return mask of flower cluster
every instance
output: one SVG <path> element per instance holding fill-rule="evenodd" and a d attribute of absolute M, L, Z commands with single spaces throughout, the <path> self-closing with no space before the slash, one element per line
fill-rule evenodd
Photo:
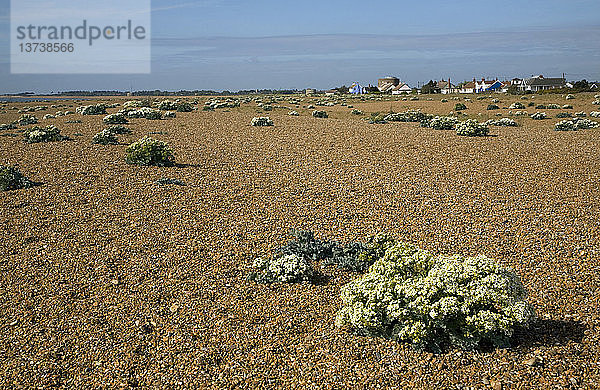
<path fill-rule="evenodd" d="M 547 109 L 560 109 L 561 107 L 560 105 L 556 104 L 548 104 L 547 107 Z"/>
<path fill-rule="evenodd" d="M 118 112 L 124 114 L 131 118 L 144 118 L 150 120 L 158 120 L 162 119 L 162 115 L 161 111 L 151 108 L 147 107 L 143 107 L 138 109 L 125 109 Z"/>
<path fill-rule="evenodd" d="M 358 109 L 352 109 L 351 114 L 354 115 L 362 115 L 364 114 L 363 111 L 362 111 Z"/>
<path fill-rule="evenodd" d="M 299 116 L 299 113 L 296 111 L 293 110 L 287 113 L 289 114 L 287 115 L 292 116 Z"/>
<path fill-rule="evenodd" d="M 524 109 L 526 108 L 525 105 L 519 102 L 515 102 L 509 106 L 509 109 Z"/>
<path fill-rule="evenodd" d="M 113 145 L 118 144 L 118 141 L 116 135 L 111 131 L 107 129 L 105 129 L 95 135 L 92 140 L 92 143 L 96 144 L 107 145 Z"/>
<path fill-rule="evenodd" d="M 480 123 L 474 119 L 468 119 L 468 120 L 461 122 L 456 125 L 456 131 L 457 135 L 466 136 L 487 136 L 489 132 L 488 126 L 484 123 Z"/>
<path fill-rule="evenodd" d="M 284 283 L 305 282 L 310 282 L 314 277 L 315 273 L 310 263 L 305 257 L 294 254 L 287 254 L 278 256 L 271 258 L 257 258 L 252 265 L 259 271 L 250 275 L 249 278 L 260 283 L 269 283 L 280 282 Z"/>
<path fill-rule="evenodd" d="M 427 119 L 429 119 L 427 115 L 419 110 L 409 110 L 399 113 L 394 113 L 387 115 L 384 119 L 385 121 L 406 122 L 421 122 Z"/>
<path fill-rule="evenodd" d="M 274 122 L 268 117 L 254 117 L 251 122 L 251 125 L 254 126 L 273 126 L 274 124 Z"/>
<path fill-rule="evenodd" d="M 398 243 L 386 250 L 384 256 L 378 259 L 364 276 L 344 286 L 341 293 L 343 308 L 337 313 L 336 323 L 338 327 L 349 328 L 360 334 L 384 337 L 399 341 L 408 342 L 418 347 L 438 351 L 455 346 L 466 350 L 478 348 L 484 343 L 491 343 L 497 346 L 506 346 L 516 326 L 528 326 L 535 317 L 534 309 L 526 300 L 526 291 L 518 277 L 512 270 L 501 267 L 497 262 L 484 256 L 468 257 L 435 255 L 406 243 Z"/>
<path fill-rule="evenodd" d="M 598 128 L 599 126 L 598 122 L 593 121 L 588 119 L 580 119 L 578 118 L 574 120 L 574 121 L 576 125 L 577 129 L 583 130 L 588 129 Z"/>
<path fill-rule="evenodd" d="M 588 114 L 592 117 L 600 118 L 600 112 L 598 111 L 593 111 Z"/>

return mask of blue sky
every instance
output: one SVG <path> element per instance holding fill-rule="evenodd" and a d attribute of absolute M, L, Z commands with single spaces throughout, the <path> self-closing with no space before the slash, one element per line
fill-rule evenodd
<path fill-rule="evenodd" d="M 485 77 L 513 78 L 541 74 L 557 77 L 565 71 L 568 79 L 600 79 L 600 0 L 494 1 L 479 0 L 431 1 L 312 1 L 292 2 L 267 0 L 243 1 L 213 0 L 152 0 L 152 75 L 11 75 L 9 64 L 9 0 L 0 1 L 0 92 L 36 91 L 40 93 L 84 89 L 165 89 L 169 90 L 194 89 L 235 90 L 261 88 L 326 88 L 354 82 L 376 83 L 377 77 L 392 74 L 413 85 L 420 81 L 450 77 L 454 81 Z"/>

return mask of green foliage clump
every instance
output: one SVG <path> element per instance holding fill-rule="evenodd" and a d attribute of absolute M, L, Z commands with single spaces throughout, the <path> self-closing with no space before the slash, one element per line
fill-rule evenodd
<path fill-rule="evenodd" d="M 328 118 L 328 115 L 326 111 L 316 110 L 315 109 L 312 113 L 312 116 L 316 118 Z"/>
<path fill-rule="evenodd" d="M 176 112 L 172 111 L 166 111 L 164 114 L 164 118 L 176 118 Z"/>
<path fill-rule="evenodd" d="M 182 181 L 178 179 L 166 178 L 161 178 L 157 180 L 156 181 L 155 183 L 159 185 L 169 185 L 186 186 L 186 184 Z"/>
<path fill-rule="evenodd" d="M 13 130 L 17 128 L 17 122 L 13 122 L 5 124 L 0 124 L 0 131 L 9 130 Z"/>
<path fill-rule="evenodd" d="M 596 128 L 600 127 L 599 126 L 598 122 L 593 121 L 588 119 L 582 119 L 578 118 L 574 120 L 577 129 L 582 130 Z"/>
<path fill-rule="evenodd" d="M 17 121 L 19 125 L 24 126 L 25 126 L 38 123 L 38 120 L 36 116 L 31 114 L 23 114 Z"/>
<path fill-rule="evenodd" d="M 547 106 L 543 104 L 539 104 L 541 105 L 538 105 L 534 108 L 539 109 L 547 109 Z"/>
<path fill-rule="evenodd" d="M 289 114 L 287 115 L 292 116 L 299 116 L 299 113 L 297 111 L 293 110 L 287 113 Z"/>
<path fill-rule="evenodd" d="M 129 134 L 131 133 L 131 129 L 121 125 L 111 125 L 104 129 L 111 132 L 115 134 Z"/>
<path fill-rule="evenodd" d="M 456 129 L 457 135 L 466 136 L 487 136 L 489 132 L 488 126 L 484 123 L 480 123 L 474 119 L 468 119 L 468 120 L 461 122 L 456 125 Z"/>
<path fill-rule="evenodd" d="M 576 99 L 575 98 L 575 96 L 571 94 L 567 94 L 569 95 L 566 95 L 565 99 L 568 100 Z"/>
<path fill-rule="evenodd" d="M 571 118 L 573 115 L 571 113 L 567 112 L 561 112 L 556 115 L 556 118 Z"/>
<path fill-rule="evenodd" d="M 361 110 L 357 109 L 353 109 L 351 112 L 352 115 L 362 115 L 364 114 Z"/>
<path fill-rule="evenodd" d="M 115 124 L 113 125 L 122 124 L 127 124 L 128 120 L 127 119 L 123 113 L 117 113 L 113 114 L 110 114 L 106 116 L 102 119 L 105 124 Z"/>
<path fill-rule="evenodd" d="M 251 122 L 251 125 L 254 126 L 273 126 L 274 124 L 274 122 L 268 117 L 254 117 Z"/>
<path fill-rule="evenodd" d="M 560 109 L 561 107 L 560 105 L 556 104 L 548 104 L 547 107 L 547 109 Z"/>
<path fill-rule="evenodd" d="M 586 113 L 582 111 L 580 112 L 576 112 L 575 115 L 577 117 L 583 118 L 586 117 Z"/>
<path fill-rule="evenodd" d="M 490 104 L 487 106 L 487 110 L 497 110 L 501 108 L 498 105 L 494 104 Z"/>
<path fill-rule="evenodd" d="M 470 350 L 486 345 L 507 346 L 516 327 L 529 325 L 535 317 L 534 309 L 526 300 L 526 291 L 517 275 L 511 270 L 502 267 L 493 260 L 483 256 L 470 257 L 434 255 L 410 244 L 399 242 L 386 250 L 384 255 L 375 261 L 367 274 L 343 287 L 341 294 L 343 306 L 337 315 L 336 322 L 338 327 L 348 328 L 362 335 L 385 337 L 393 340 L 410 343 L 419 348 L 438 351 L 454 347 Z"/>
<path fill-rule="evenodd" d="M 554 130 L 557 131 L 573 131 L 577 130 L 577 126 L 576 126 L 575 122 L 574 122 L 570 120 L 564 120 L 555 124 L 555 126 Z"/>
<path fill-rule="evenodd" d="M 150 120 L 158 120 L 162 119 L 162 113 L 158 110 L 152 108 L 146 107 L 141 108 L 127 111 L 127 116 L 133 118 L 144 118 Z"/>
<path fill-rule="evenodd" d="M 53 125 L 49 125 L 45 127 L 36 126 L 30 129 L 26 129 L 23 134 L 24 136 L 24 141 L 28 143 L 51 142 L 67 140 L 68 138 L 60 134 L 60 129 Z"/>
<path fill-rule="evenodd" d="M 376 113 L 371 113 L 369 117 L 364 119 L 368 119 L 369 124 L 382 124 L 387 123 L 386 117 L 388 117 L 386 115 L 379 112 L 374 112 Z"/>
<path fill-rule="evenodd" d="M 569 104 L 566 104 L 561 107 L 564 109 L 571 109 L 575 108 L 573 106 Z"/>
<path fill-rule="evenodd" d="M 454 111 L 459 111 L 466 110 L 467 108 L 467 106 L 462 103 L 456 103 L 454 109 Z"/>
<path fill-rule="evenodd" d="M 118 144 L 118 140 L 115 134 L 111 131 L 107 129 L 105 129 L 93 136 L 92 142 L 93 144 L 110 145 L 114 145 Z"/>
<path fill-rule="evenodd" d="M 191 112 L 193 111 L 193 107 L 190 103 L 181 101 L 183 102 L 177 102 L 177 107 L 176 111 L 181 112 Z"/>
<path fill-rule="evenodd" d="M 0 190 L 3 191 L 15 190 L 20 189 L 32 187 L 33 183 L 19 171 L 17 167 L 11 166 L 6 166 L 0 165 Z"/>
<path fill-rule="evenodd" d="M 152 165 L 157 166 L 172 166 L 174 163 L 174 155 L 172 150 L 167 143 L 149 137 L 145 137 L 128 146 L 126 150 L 126 162 L 130 164 L 148 166 Z"/>
<path fill-rule="evenodd" d="M 177 110 L 178 106 L 177 102 L 169 100 L 164 100 L 160 102 L 159 101 L 157 108 L 160 110 L 169 111 L 173 111 Z"/>
<path fill-rule="evenodd" d="M 508 107 L 511 109 L 524 109 L 526 108 L 525 105 L 519 102 L 515 102 Z"/>
<path fill-rule="evenodd" d="M 527 106 L 530 107 L 534 107 L 535 105 L 535 103 L 533 102 L 529 102 Z"/>

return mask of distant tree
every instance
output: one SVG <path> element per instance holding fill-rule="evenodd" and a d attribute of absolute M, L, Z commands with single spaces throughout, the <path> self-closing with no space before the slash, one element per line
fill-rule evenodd
<path fill-rule="evenodd" d="M 334 88 L 338 93 L 343 94 L 347 94 L 350 88 L 344 85 L 343 85 L 340 87 Z"/>
<path fill-rule="evenodd" d="M 437 89 L 436 83 L 432 80 L 431 80 L 421 88 L 421 92 L 424 94 L 428 94 L 439 93 L 442 91 L 438 88 Z"/>
<path fill-rule="evenodd" d="M 516 95 L 520 94 L 520 93 L 517 86 L 515 85 L 511 85 L 507 88 L 507 92 L 512 95 Z"/>
<path fill-rule="evenodd" d="M 588 84 L 587 80 L 583 79 L 583 80 L 575 82 L 573 85 L 573 89 L 577 90 L 578 91 L 589 91 L 590 89 L 589 82 Z"/>

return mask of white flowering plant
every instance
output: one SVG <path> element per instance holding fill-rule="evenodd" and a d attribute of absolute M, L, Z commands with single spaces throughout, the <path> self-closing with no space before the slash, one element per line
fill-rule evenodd
<path fill-rule="evenodd" d="M 515 102 L 509 106 L 509 109 L 524 109 L 526 108 L 525 105 L 519 102 Z"/>
<path fill-rule="evenodd" d="M 102 119 L 105 124 L 127 124 L 128 122 L 127 118 L 126 117 L 123 113 L 116 113 L 114 114 L 110 114 L 106 116 Z"/>
<path fill-rule="evenodd" d="M 81 106 L 76 109 L 76 112 L 82 115 L 103 115 L 107 114 L 106 109 L 106 105 L 101 103 L 94 105 Z"/>
<path fill-rule="evenodd" d="M 284 254 L 270 258 L 258 258 L 254 261 L 253 266 L 257 271 L 250 274 L 248 278 L 260 283 L 272 283 L 279 282 L 283 283 L 306 282 L 310 282 L 315 278 L 315 273 L 310 263 L 305 257 L 295 254 Z"/>
<path fill-rule="evenodd" d="M 543 112 L 537 112 L 531 115 L 530 114 L 531 119 L 536 120 L 542 120 L 547 119 L 547 114 Z"/>
<path fill-rule="evenodd" d="M 299 116 L 299 113 L 297 111 L 293 110 L 287 113 L 289 114 L 287 115 L 292 116 Z"/>
<path fill-rule="evenodd" d="M 573 120 L 578 130 L 582 130 L 589 129 L 598 128 L 599 126 L 598 122 L 583 118 L 577 118 Z"/>
<path fill-rule="evenodd" d="M 554 130 L 557 131 L 573 131 L 577 130 L 576 124 L 573 121 L 569 120 L 564 120 L 555 124 L 555 126 Z"/>
<path fill-rule="evenodd" d="M 17 121 L 19 125 L 24 126 L 25 126 L 38 123 L 38 120 L 36 116 L 31 114 L 23 114 Z"/>
<path fill-rule="evenodd" d="M 571 94 L 567 94 L 569 95 L 566 95 L 565 99 L 568 100 L 576 99 L 575 98 L 575 96 Z"/>
<path fill-rule="evenodd" d="M 26 129 L 23 133 L 25 142 L 30 143 L 51 142 L 67 140 L 68 138 L 60 134 L 60 129 L 53 125 L 49 125 L 45 127 L 36 126 L 30 129 Z"/>
<path fill-rule="evenodd" d="M 111 131 L 107 129 L 105 129 L 93 136 L 92 142 L 93 144 L 110 145 L 114 145 L 118 144 L 118 140 L 115 134 Z"/>
<path fill-rule="evenodd" d="M 149 137 L 145 137 L 128 146 L 126 150 L 126 162 L 130 164 L 148 166 L 170 166 L 174 165 L 174 153 L 167 143 Z"/>
<path fill-rule="evenodd" d="M 593 111 L 588 114 L 592 117 L 600 118 L 600 112 L 598 111 Z"/>
<path fill-rule="evenodd" d="M 421 121 L 420 126 L 434 129 L 439 130 L 453 130 L 459 121 L 457 117 L 451 116 L 435 116 L 435 117 Z"/>
<path fill-rule="evenodd" d="M 461 122 L 456 125 L 456 131 L 457 135 L 464 136 L 487 136 L 489 133 L 489 128 L 485 123 L 481 123 L 474 119 L 468 119 L 468 120 Z"/>
<path fill-rule="evenodd" d="M 336 318 L 336 326 L 350 329 L 358 334 L 383 337 L 402 342 L 408 342 L 419 348 L 437 351 L 455 347 L 467 350 L 476 349 L 485 345 L 507 346 L 516 327 L 527 327 L 535 318 L 535 310 L 526 300 L 527 293 L 518 276 L 511 270 L 503 267 L 495 261 L 482 255 L 473 257 L 435 255 L 406 243 L 400 242 L 386 250 L 385 255 L 377 260 L 363 277 L 349 283 L 342 288 L 341 297 L 343 305 Z"/>
<path fill-rule="evenodd" d="M 421 122 L 431 118 L 430 116 L 424 113 L 419 110 L 409 110 L 399 113 L 391 113 L 384 117 L 384 121 L 409 122 Z"/>

